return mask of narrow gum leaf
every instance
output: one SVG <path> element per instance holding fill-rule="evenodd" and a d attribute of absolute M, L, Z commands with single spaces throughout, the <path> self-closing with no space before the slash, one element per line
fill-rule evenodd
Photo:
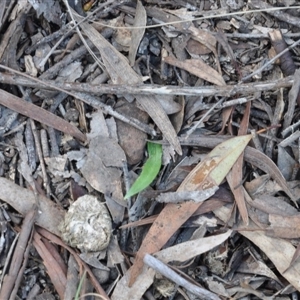
<path fill-rule="evenodd" d="M 250 140 L 252 135 L 245 135 L 232 138 L 223 142 L 217 146 L 192 170 L 179 187 L 178 191 L 185 190 L 206 189 L 220 184 L 223 180 L 238 158 Z"/>

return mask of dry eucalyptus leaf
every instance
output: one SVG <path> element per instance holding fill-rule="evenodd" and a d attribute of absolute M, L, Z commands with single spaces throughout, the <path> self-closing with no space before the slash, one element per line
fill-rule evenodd
<path fill-rule="evenodd" d="M 130 66 L 134 66 L 136 54 L 140 43 L 144 35 L 145 30 L 144 26 L 146 26 L 147 16 L 146 11 L 141 2 L 141 1 L 138 0 L 137 3 L 135 18 L 134 22 L 133 27 L 138 27 L 140 28 L 135 28 L 131 30 L 131 41 L 129 51 L 128 58 L 130 65 Z"/>
<path fill-rule="evenodd" d="M 72 247 L 76 247 L 83 252 L 99 251 L 105 249 L 109 243 L 112 231 L 112 224 L 111 219 L 105 204 L 99 202 L 97 198 L 88 194 L 77 199 L 70 207 L 66 214 L 63 222 L 59 225 L 59 229 L 61 232 L 61 236 L 64 241 Z"/>
<path fill-rule="evenodd" d="M 269 196 L 271 195 L 266 194 L 262 194 L 257 196 L 252 200 L 254 201 L 248 201 L 248 204 L 255 208 L 260 210 L 268 214 L 274 214 L 282 216 L 293 216 L 298 214 L 298 210 L 293 206 L 288 203 L 283 199 L 279 197 Z"/>
<path fill-rule="evenodd" d="M 284 148 L 278 145 L 278 152 L 277 165 L 282 174 L 286 180 L 290 180 L 291 176 L 292 176 L 293 170 L 297 162 L 291 156 Z"/>
<path fill-rule="evenodd" d="M 176 113 L 180 111 L 182 107 L 180 104 L 174 101 L 174 96 L 172 95 L 161 95 L 158 97 L 157 98 L 164 110 L 168 115 Z"/>
<path fill-rule="evenodd" d="M 107 125 L 102 111 L 100 110 L 98 110 L 86 116 L 91 118 L 90 125 L 90 132 L 88 133 L 87 134 L 88 139 L 91 140 L 95 137 L 100 135 L 105 136 L 109 136 Z"/>
<path fill-rule="evenodd" d="M 187 59 L 183 61 L 178 60 L 171 56 L 167 56 L 169 57 L 164 57 L 164 62 L 180 68 L 185 70 L 192 74 L 212 83 L 218 85 L 223 86 L 221 85 L 226 85 L 225 81 L 219 73 L 211 67 L 205 63 L 199 58 L 195 59 Z"/>
<path fill-rule="evenodd" d="M 251 256 L 249 256 L 246 260 L 242 262 L 238 269 L 239 272 L 265 276 L 273 279 L 279 283 L 281 283 L 282 284 L 278 278 L 272 270 L 262 261 L 255 259 Z"/>
<path fill-rule="evenodd" d="M 209 237 L 200 238 L 182 243 L 168 248 L 160 251 L 155 254 L 156 257 L 166 263 L 173 261 L 178 261 L 183 262 L 188 260 L 196 256 L 206 252 L 216 247 L 225 241 L 229 238 L 232 232 L 233 231 L 229 230 L 225 233 Z"/>

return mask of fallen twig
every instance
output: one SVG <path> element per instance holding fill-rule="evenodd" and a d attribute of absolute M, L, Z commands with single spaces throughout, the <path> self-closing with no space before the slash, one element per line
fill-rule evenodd
<path fill-rule="evenodd" d="M 146 264 L 169 279 L 173 281 L 177 284 L 183 287 L 189 291 L 194 294 L 206 298 L 204 299 L 213 300 L 220 300 L 220 298 L 215 294 L 209 291 L 195 285 L 187 281 L 187 280 L 180 276 L 174 271 L 169 267 L 151 255 L 147 254 L 146 254 L 143 259 L 145 264 Z"/>
<path fill-rule="evenodd" d="M 142 85 L 129 85 L 99 84 L 95 85 L 88 83 L 80 83 L 58 82 L 54 80 L 42 80 L 34 78 L 28 75 L 1 65 L 0 66 L 2 68 L 13 72 L 19 75 L 14 75 L 0 72 L 0 82 L 6 84 L 19 85 L 41 89 L 54 90 L 59 90 L 73 96 L 73 92 L 79 92 L 90 93 L 99 95 L 106 94 L 116 94 L 151 95 L 155 94 L 160 95 L 175 95 L 198 96 L 208 97 L 209 96 L 225 96 L 230 97 L 238 94 L 241 95 L 253 94 L 255 92 L 260 91 L 275 90 L 280 88 L 291 87 L 294 81 L 294 77 L 292 76 L 280 79 L 271 80 L 260 82 L 245 83 L 236 85 L 216 86 L 205 86 L 191 87 L 151 85 L 146 84 Z"/>

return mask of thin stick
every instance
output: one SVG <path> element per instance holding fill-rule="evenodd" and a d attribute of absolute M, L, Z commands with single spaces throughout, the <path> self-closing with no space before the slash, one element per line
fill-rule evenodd
<path fill-rule="evenodd" d="M 188 138 L 200 125 L 201 124 L 203 123 L 205 119 L 214 109 L 215 108 L 219 106 L 224 100 L 224 98 L 223 98 L 217 102 L 204 114 L 200 120 L 193 125 L 194 126 L 190 128 L 187 132 L 185 138 Z"/>
<path fill-rule="evenodd" d="M 228 12 L 220 14 L 211 15 L 206 15 L 206 16 L 187 19 L 169 22 L 163 22 L 159 24 L 143 26 L 134 26 L 130 27 L 120 26 L 114 26 L 99 22 L 94 22 L 97 24 L 107 27 L 115 29 L 140 29 L 155 28 L 164 26 L 169 25 L 173 25 L 182 23 L 198 21 L 208 19 L 213 19 L 227 17 L 239 15 L 249 14 L 253 13 L 264 12 L 278 11 L 290 9 L 299 9 L 300 7 L 300 6 L 293 6 L 289 7 L 272 7 L 259 9 L 255 10 L 241 11 L 229 13 Z"/>
<path fill-rule="evenodd" d="M 261 91 L 276 90 L 280 88 L 287 88 L 291 87 L 294 81 L 294 76 L 260 82 L 242 83 L 235 85 L 213 86 L 200 86 L 196 87 L 178 86 L 167 86 L 143 84 L 144 85 L 127 85 L 99 84 L 95 85 L 88 83 L 77 83 L 61 82 L 52 80 L 38 79 L 31 76 L 25 73 L 20 72 L 0 64 L 0 68 L 1 68 L 19 75 L 14 75 L 0 72 L 0 82 L 5 84 L 18 85 L 35 88 L 60 91 L 75 97 L 74 92 L 78 92 L 91 93 L 96 95 L 109 94 L 120 94 L 143 95 L 178 95 L 206 97 L 213 96 L 222 96 L 231 97 L 238 94 L 243 95 L 253 94 L 255 92 Z"/>
<path fill-rule="evenodd" d="M 143 260 L 145 264 L 146 264 L 153 269 L 177 284 L 183 287 L 192 293 L 201 297 L 208 300 L 220 300 L 220 298 L 215 294 L 209 291 L 195 285 L 187 281 L 187 280 L 180 276 L 174 271 L 169 267 L 151 255 L 147 254 L 146 253 Z"/>

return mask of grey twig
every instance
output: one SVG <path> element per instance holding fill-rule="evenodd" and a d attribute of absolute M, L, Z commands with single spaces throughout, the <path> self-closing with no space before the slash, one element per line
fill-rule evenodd
<path fill-rule="evenodd" d="M 169 267 L 151 255 L 147 254 L 146 253 L 143 260 L 145 264 L 152 268 L 156 271 L 160 273 L 167 278 L 179 285 L 183 287 L 190 292 L 203 298 L 209 300 L 220 300 L 220 298 L 215 294 L 209 291 L 195 285 L 187 281 L 187 280 L 180 276 L 174 271 Z"/>
<path fill-rule="evenodd" d="M 230 97 L 239 94 L 240 96 L 245 95 L 252 94 L 259 91 L 275 90 L 281 88 L 291 87 L 294 81 L 294 76 L 284 77 L 286 78 L 265 81 L 261 82 L 241 83 L 236 85 L 214 86 L 200 86 L 196 87 L 178 86 L 165 86 L 144 84 L 142 85 L 125 85 L 103 84 L 78 83 L 60 82 L 53 80 L 46 80 L 46 78 L 34 78 L 27 74 L 22 73 L 2 65 L 0 67 L 1 68 L 19 75 L 14 75 L 0 72 L 0 83 L 30 87 L 41 89 L 56 90 L 67 93 L 72 96 L 74 92 L 80 92 L 89 93 L 97 95 L 108 94 L 112 94 L 151 95 L 174 95 L 197 96 L 209 97 L 210 96 L 223 96 Z M 58 72 L 55 68 L 51 74 Z"/>

